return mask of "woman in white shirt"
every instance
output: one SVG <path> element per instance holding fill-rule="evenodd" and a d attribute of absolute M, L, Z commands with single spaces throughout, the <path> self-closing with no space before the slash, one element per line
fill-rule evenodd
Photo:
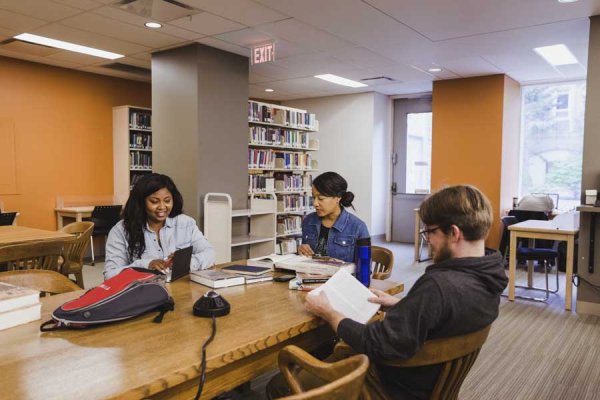
<path fill-rule="evenodd" d="M 193 252 L 190 268 L 192 271 L 204 269 L 213 265 L 215 260 L 215 250 L 199 230 L 194 219 L 183 214 L 183 198 L 171 178 L 165 175 L 153 173 L 144 176 L 136 183 L 122 212 L 122 220 L 111 229 L 107 240 L 104 273 L 105 279 L 109 279 L 127 267 L 140 267 L 165 272 L 169 268 L 172 255 L 176 250 L 192 246 Z"/>

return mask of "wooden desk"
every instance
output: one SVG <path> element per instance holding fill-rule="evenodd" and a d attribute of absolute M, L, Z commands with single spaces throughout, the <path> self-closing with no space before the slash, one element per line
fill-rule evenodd
<path fill-rule="evenodd" d="M 12 225 L 10 226 L 0 226 L 0 247 L 20 243 L 34 241 L 57 240 L 70 240 L 75 239 L 73 235 L 57 231 L 51 231 Z"/>
<path fill-rule="evenodd" d="M 210 334 L 211 319 L 193 317 L 191 311 L 193 303 L 209 289 L 184 278 L 168 285 L 175 300 L 175 311 L 166 314 L 161 324 L 151 323 L 156 312 L 132 320 L 88 330 L 66 330 L 44 333 L 39 332 L 40 320 L 0 332 L 0 367 L 3 372 L 0 376 L 2 399 L 92 399 L 193 398 L 197 387 L 202 344 Z M 303 299 L 307 293 L 289 290 L 287 283 L 266 282 L 257 284 L 217 289 L 231 304 L 231 314 L 217 319 L 217 335 L 207 349 L 207 378 L 202 398 L 211 398 L 263 373 L 277 368 L 277 356 L 280 349 L 291 343 L 310 351 L 334 335 L 322 321 L 304 310 Z M 48 319 L 50 312 L 64 302 L 83 293 L 78 291 L 42 299 L 42 320 Z M 403 291 L 403 285 L 392 282 L 374 280 L 372 286 L 394 292 Z"/>
<path fill-rule="evenodd" d="M 518 238 L 543 239 L 563 241 L 567 241 L 566 268 L 565 291 L 565 310 L 572 310 L 572 280 L 574 256 L 574 239 L 579 230 L 578 226 L 567 223 L 556 223 L 552 221 L 529 220 L 509 226 L 510 236 L 509 265 L 509 288 L 508 299 L 513 302 L 515 297 L 516 261 L 516 246 Z M 530 271 L 528 274 L 528 283 L 530 287 L 532 279 Z M 534 245 L 530 241 L 530 246 Z"/>
<path fill-rule="evenodd" d="M 64 225 L 64 217 L 76 218 L 75 219 L 76 222 L 81 222 L 83 218 L 91 217 L 94 206 L 80 206 L 76 207 L 70 207 L 54 208 L 57 216 L 57 229 L 62 229 Z"/>

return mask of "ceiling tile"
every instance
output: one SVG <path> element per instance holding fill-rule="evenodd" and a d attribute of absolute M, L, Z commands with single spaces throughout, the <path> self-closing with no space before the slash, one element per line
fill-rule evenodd
<path fill-rule="evenodd" d="M 293 43 L 298 43 L 307 48 L 318 50 L 326 50 L 348 46 L 350 43 L 325 31 L 304 23 L 292 18 L 258 26 L 256 29 L 267 33 L 280 39 L 284 39 Z"/>
<path fill-rule="evenodd" d="M 0 0 L 0 9 L 12 11 L 23 15 L 48 21 L 56 21 L 80 13 L 80 9 L 48 1 L 32 0 Z"/>
<path fill-rule="evenodd" d="M 84 10 L 91 10 L 97 8 L 101 6 L 102 5 L 97 2 L 92 0 L 50 0 L 53 2 Z"/>
<path fill-rule="evenodd" d="M 47 56 L 61 51 L 58 49 L 48 47 L 15 40 L 9 43 L 0 46 L 0 48 L 10 51 L 15 52 L 23 53 L 42 57 Z"/>
<path fill-rule="evenodd" d="M 0 28 L 7 30 L 13 30 L 19 33 L 30 32 L 34 29 L 47 23 L 46 21 L 39 19 L 19 14 L 9 11 L 0 9 Z"/>
<path fill-rule="evenodd" d="M 107 68 L 103 68 L 99 66 L 86 66 L 79 68 L 79 70 L 94 73 L 121 78 L 139 81 L 146 82 L 150 82 L 151 80 L 150 78 L 139 76 L 139 75 L 115 70 Z"/>
<path fill-rule="evenodd" d="M 250 53 L 250 49 L 234 44 L 212 37 L 205 37 L 200 39 L 196 40 L 196 42 L 200 43 L 216 48 L 226 51 L 244 56 L 249 58 Z"/>
<path fill-rule="evenodd" d="M 86 65 L 93 65 L 106 62 L 106 59 L 89 55 L 67 51 L 60 51 L 49 57 L 56 60 L 66 61 L 77 64 L 81 66 Z"/>
<path fill-rule="evenodd" d="M 229 0 L 225 1 L 221 0 L 179 0 L 181 2 L 211 13 L 221 16 L 248 26 L 253 26 L 289 18 L 289 16 L 280 13 L 270 8 L 261 5 L 251 0 Z"/>
<path fill-rule="evenodd" d="M 36 56 L 31 54 L 21 53 L 4 50 L 0 47 L 0 56 L 4 56 L 13 58 L 35 62 L 45 64 L 62 67 L 69 68 L 76 68 L 80 66 L 78 64 L 72 63 L 65 61 L 57 60 L 47 57 Z"/>
<path fill-rule="evenodd" d="M 329 51 L 329 54 L 340 60 L 354 65 L 360 67 L 366 67 L 364 68 L 394 64 L 395 62 L 389 58 L 383 56 L 373 52 L 363 47 L 351 46 L 347 47 L 337 48 Z"/>
<path fill-rule="evenodd" d="M 130 57 L 145 61 L 151 61 L 151 53 L 149 52 L 141 52 L 143 53 L 139 53 L 131 55 Z"/>
<path fill-rule="evenodd" d="M 110 51 L 125 55 L 138 53 L 151 50 L 150 48 L 129 42 L 119 40 L 95 33 L 88 32 L 58 24 L 50 24 L 42 27 L 31 32 L 40 35 L 56 39 L 96 48 L 103 50 Z"/>
<path fill-rule="evenodd" d="M 245 28 L 245 26 L 235 22 L 207 12 L 203 12 L 203 13 L 181 18 L 170 22 L 170 24 L 198 33 L 210 36 Z"/>
<path fill-rule="evenodd" d="M 125 57 L 120 59 L 119 58 L 118 62 L 121 63 L 135 66 L 148 69 L 151 69 L 151 60 L 141 60 L 138 58 L 129 57 Z"/>
<path fill-rule="evenodd" d="M 459 58 L 447 61 L 440 67 L 451 71 L 461 76 L 489 75 L 501 73 L 503 72 L 499 68 L 480 57 L 468 57 L 466 58 Z"/>
<path fill-rule="evenodd" d="M 126 23 L 147 29 L 151 28 L 144 28 L 144 24 L 150 20 L 149 18 L 130 13 L 121 9 L 107 6 L 94 10 L 94 13 Z M 203 35 L 198 33 L 179 28 L 168 24 L 169 23 L 162 23 L 163 27 L 155 31 L 160 33 L 169 35 L 188 40 L 194 40 L 199 39 Z"/>
<path fill-rule="evenodd" d="M 249 48 L 253 45 L 275 40 L 275 36 L 260 31 L 253 28 L 248 28 L 239 30 L 221 34 L 215 36 L 216 38 L 232 43 L 245 47 Z"/>
<path fill-rule="evenodd" d="M 291 76 L 295 76 L 299 77 L 312 76 L 320 74 L 333 73 L 338 73 L 352 69 L 356 68 L 355 67 L 326 54 L 326 52 L 319 53 L 315 53 L 299 55 L 290 57 L 276 61 L 276 64 L 285 68 L 290 72 Z"/>
<path fill-rule="evenodd" d="M 149 29 L 142 26 L 137 26 L 122 22 L 103 16 L 91 13 L 86 13 L 61 21 L 61 24 L 75 28 L 120 39 L 126 38 L 127 41 L 153 48 L 158 48 L 178 43 L 181 39 L 155 31 Z"/>
<path fill-rule="evenodd" d="M 376 88 L 379 93 L 390 95 L 400 95 L 409 94 L 424 93 L 431 92 L 433 85 L 431 81 L 414 81 L 410 82 L 405 82 L 394 84 L 379 86 Z"/>
<path fill-rule="evenodd" d="M 187 6 L 184 4 L 179 2 L 167 0 L 131 0 L 127 1 L 118 1 L 114 6 L 122 9 L 134 14 L 162 22 L 166 22 L 178 19 L 190 15 L 196 14 L 201 11 L 192 7 Z"/>

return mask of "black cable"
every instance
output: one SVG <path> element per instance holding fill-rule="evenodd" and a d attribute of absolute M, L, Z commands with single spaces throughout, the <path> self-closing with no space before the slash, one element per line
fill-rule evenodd
<path fill-rule="evenodd" d="M 574 274 L 572 278 L 573 285 L 576 287 L 580 287 L 580 282 L 582 281 L 596 291 L 600 293 L 600 286 L 596 285 L 584 278 L 577 274 Z"/>
<path fill-rule="evenodd" d="M 200 381 L 197 393 L 194 400 L 198 400 L 202 392 L 205 381 L 206 359 L 206 348 L 211 342 L 214 338 L 216 333 L 216 318 L 213 314 L 212 319 L 212 331 L 211 335 L 204 343 L 202 347 L 202 357 L 201 366 Z"/>

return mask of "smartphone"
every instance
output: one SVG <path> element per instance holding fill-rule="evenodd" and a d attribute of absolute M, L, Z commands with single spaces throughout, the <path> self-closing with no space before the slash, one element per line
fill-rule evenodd
<path fill-rule="evenodd" d="M 277 282 L 287 282 L 295 278 L 295 275 L 281 275 L 273 278 L 274 281 Z"/>

